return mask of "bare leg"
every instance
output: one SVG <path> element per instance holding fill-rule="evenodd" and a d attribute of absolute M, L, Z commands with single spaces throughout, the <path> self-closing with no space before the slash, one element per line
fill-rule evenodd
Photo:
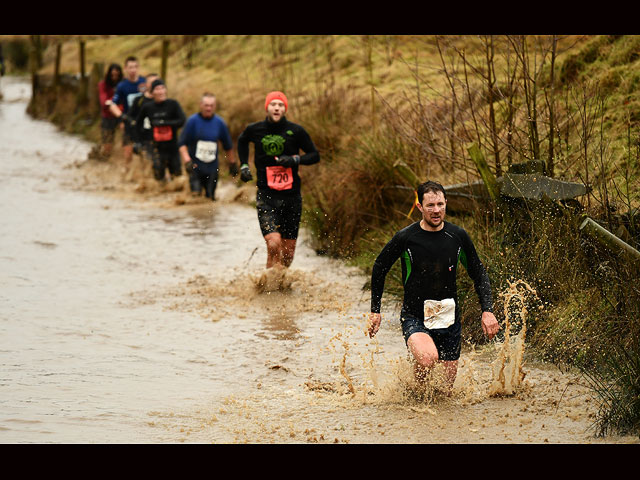
<path fill-rule="evenodd" d="M 133 146 L 131 145 L 127 145 L 122 147 L 124 158 L 126 163 L 128 164 L 131 162 L 133 154 Z"/>
<path fill-rule="evenodd" d="M 407 343 L 408 347 L 414 358 L 414 374 L 417 381 L 420 385 L 425 385 L 430 372 L 438 360 L 438 354 L 437 349 L 431 337 L 427 333 L 417 332 L 410 336 Z"/>
<path fill-rule="evenodd" d="M 458 363 L 457 359 L 454 361 L 443 361 L 448 391 L 449 396 L 450 395 L 454 385 L 457 373 Z"/>
<path fill-rule="evenodd" d="M 295 252 L 297 239 L 282 239 L 281 241 L 282 249 L 281 247 L 282 257 L 282 262 L 284 266 L 288 268 L 291 264 L 293 260 Z"/>
<path fill-rule="evenodd" d="M 267 263 L 266 268 L 271 268 L 277 264 L 281 265 L 283 264 L 282 253 L 282 239 L 280 233 L 274 232 L 264 236 L 267 248 Z"/>

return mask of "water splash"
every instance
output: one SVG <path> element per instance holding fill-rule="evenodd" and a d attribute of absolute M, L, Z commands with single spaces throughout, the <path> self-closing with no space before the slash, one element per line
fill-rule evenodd
<path fill-rule="evenodd" d="M 488 391 L 489 396 L 511 396 L 522 386 L 526 374 L 523 369 L 523 359 L 525 347 L 527 306 L 528 297 L 532 296 L 537 298 L 537 292 L 526 282 L 522 280 L 509 281 L 509 286 L 501 295 L 504 300 L 505 328 L 504 341 L 499 348 L 498 356 L 492 364 L 492 372 L 493 378 Z M 522 326 L 517 334 L 513 335 L 512 327 L 518 323 Z"/>

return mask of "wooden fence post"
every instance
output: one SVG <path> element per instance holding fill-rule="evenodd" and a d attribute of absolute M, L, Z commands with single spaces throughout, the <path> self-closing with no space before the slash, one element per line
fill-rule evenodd
<path fill-rule="evenodd" d="M 161 78 L 166 82 L 168 58 L 169 52 L 169 40 L 165 38 L 162 41 L 162 48 L 161 71 Z"/>
<path fill-rule="evenodd" d="M 80 39 L 79 42 L 80 77 L 80 85 L 78 101 L 79 105 L 86 105 L 88 100 L 88 89 L 86 72 L 85 65 L 85 43 L 86 43 L 84 39 Z"/>

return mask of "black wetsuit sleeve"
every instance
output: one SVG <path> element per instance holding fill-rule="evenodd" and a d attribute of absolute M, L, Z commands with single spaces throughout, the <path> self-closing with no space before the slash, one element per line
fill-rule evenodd
<path fill-rule="evenodd" d="M 468 235 L 465 231 L 461 236 L 463 255 L 460 260 L 474 283 L 474 287 L 479 299 L 482 311 L 487 311 L 492 312 L 493 307 L 492 300 L 492 296 L 490 282 L 488 274 L 478 255 L 473 243 Z"/>
<path fill-rule="evenodd" d="M 381 307 L 381 301 L 384 288 L 385 279 L 387 274 L 395 262 L 402 253 L 404 243 L 400 231 L 387 243 L 378 256 L 375 261 L 372 269 L 371 284 L 371 313 L 380 313 Z"/>
<path fill-rule="evenodd" d="M 306 153 L 300 157 L 300 165 L 311 165 L 319 162 L 320 158 L 319 153 L 309 135 L 302 127 L 299 134 L 300 148 Z"/>
<path fill-rule="evenodd" d="M 237 153 L 241 164 L 249 164 L 249 136 L 248 131 L 249 130 L 245 129 L 238 138 L 237 143 Z"/>
<path fill-rule="evenodd" d="M 168 120 L 166 120 L 165 125 L 173 127 L 177 129 L 183 126 L 186 120 L 186 117 L 179 103 L 177 101 L 173 103 L 173 110 L 174 116 Z"/>
<path fill-rule="evenodd" d="M 146 104 L 140 107 L 136 116 L 134 120 L 134 125 L 135 135 L 138 139 L 143 137 L 143 133 L 144 123 L 143 121 L 145 117 L 149 115 L 146 112 Z"/>

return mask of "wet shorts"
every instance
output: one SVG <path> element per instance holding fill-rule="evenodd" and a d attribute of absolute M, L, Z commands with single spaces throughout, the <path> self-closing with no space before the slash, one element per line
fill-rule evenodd
<path fill-rule="evenodd" d="M 103 143 L 113 143 L 116 129 L 118 123 L 118 119 L 114 117 L 115 118 L 108 118 L 102 117 L 101 124 L 101 137 Z"/>
<path fill-rule="evenodd" d="M 284 239 L 297 239 L 302 210 L 302 200 L 300 196 L 274 198 L 267 192 L 258 189 L 256 200 L 259 222 L 263 237 L 270 233 L 279 232 Z"/>
<path fill-rule="evenodd" d="M 439 360 L 446 361 L 454 361 L 459 359 L 461 348 L 461 324 L 458 320 L 448 328 L 438 329 L 427 329 L 424 325 L 423 321 L 414 317 L 405 314 L 401 319 L 402 330 L 406 344 L 410 336 L 415 333 L 420 332 L 428 334 L 433 340 L 438 352 Z"/>
<path fill-rule="evenodd" d="M 133 144 L 133 140 L 135 133 L 134 128 L 136 127 L 128 123 L 124 123 L 124 129 L 122 137 L 122 145 L 125 146 L 131 145 Z"/>

